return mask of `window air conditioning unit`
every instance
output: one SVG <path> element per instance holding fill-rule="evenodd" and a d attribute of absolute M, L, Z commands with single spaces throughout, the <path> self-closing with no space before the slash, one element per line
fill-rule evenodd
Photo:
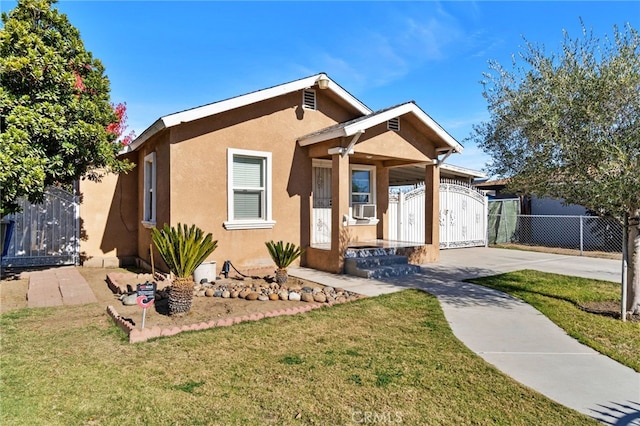
<path fill-rule="evenodd" d="M 353 216 L 357 219 L 361 219 L 376 218 L 376 204 L 354 204 L 353 207 Z"/>

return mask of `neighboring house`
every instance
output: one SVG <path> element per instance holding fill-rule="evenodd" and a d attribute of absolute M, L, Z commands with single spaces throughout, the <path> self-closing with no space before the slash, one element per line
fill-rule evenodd
<path fill-rule="evenodd" d="M 101 183 L 82 181 L 81 186 L 82 254 L 86 265 L 115 265 L 139 260 L 150 263 L 150 227 L 181 223 L 195 224 L 218 239 L 218 248 L 210 258 L 220 263 L 228 259 L 238 268 L 256 268 L 273 265 L 264 244 L 268 240 L 282 240 L 298 244 L 306 250 L 300 262 L 309 267 L 332 272 L 342 272 L 345 248 L 355 242 L 389 239 L 388 216 L 390 175 L 409 167 L 426 186 L 425 209 L 425 245 L 413 248 L 412 261 L 419 263 L 439 260 L 439 234 L 438 201 L 441 159 L 463 150 L 462 146 L 412 101 L 374 112 L 323 73 L 310 77 L 159 118 L 128 146 L 122 156 L 137 165 L 128 175 L 105 177 Z M 329 241 L 316 239 L 312 215 L 315 206 L 331 208 Z"/>
<path fill-rule="evenodd" d="M 564 200 L 547 197 L 539 198 L 534 195 L 519 195 L 511 193 L 505 190 L 507 183 L 507 179 L 499 179 L 497 180 L 487 181 L 473 185 L 484 192 L 489 196 L 490 201 L 510 199 L 519 200 L 519 210 L 516 214 L 531 215 L 573 215 L 577 216 L 584 215 L 589 215 L 589 211 L 585 207 L 574 204 L 566 204 Z"/>
<path fill-rule="evenodd" d="M 596 216 L 584 206 L 573 204 L 566 204 L 564 200 L 547 197 L 538 198 L 534 195 L 518 195 L 506 191 L 507 180 L 503 179 L 480 183 L 475 186 L 489 195 L 488 239 L 490 244 L 514 243 L 539 246 L 567 248 L 592 251 L 618 252 L 622 244 L 622 228 L 614 219 Z"/>

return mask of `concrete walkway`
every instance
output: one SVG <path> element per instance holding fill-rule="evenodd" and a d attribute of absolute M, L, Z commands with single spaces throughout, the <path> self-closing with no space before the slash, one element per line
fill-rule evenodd
<path fill-rule="evenodd" d="M 86 281 L 74 266 L 51 268 L 39 271 L 29 273 L 29 282 L 27 296 L 28 307 L 46 307 L 68 305 L 75 305 L 93 303 L 97 303 L 97 299 Z"/>
<path fill-rule="evenodd" d="M 531 306 L 500 292 L 461 281 L 465 279 L 524 269 L 530 269 L 619 282 L 621 270 L 620 261 L 510 250 L 483 248 L 442 250 L 439 264 L 424 265 L 420 274 L 381 281 L 369 280 L 333 275 L 302 268 L 292 269 L 289 274 L 325 284 L 340 287 L 371 296 L 412 288 L 422 289 L 438 297 L 445 315 L 455 335 L 468 347 L 488 362 L 521 383 L 564 405 L 610 425 L 639 424 L 640 420 L 640 374 L 577 342 Z"/>

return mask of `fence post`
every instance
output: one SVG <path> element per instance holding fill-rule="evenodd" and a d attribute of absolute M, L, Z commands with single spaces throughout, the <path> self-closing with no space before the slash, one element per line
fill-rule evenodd
<path fill-rule="evenodd" d="M 404 241 L 403 228 L 402 226 L 404 210 L 403 208 L 405 199 L 404 192 L 400 191 L 398 195 L 398 205 L 396 213 L 397 215 L 397 221 L 396 225 L 397 229 L 397 233 L 396 233 L 398 241 Z"/>
<path fill-rule="evenodd" d="M 625 213 L 624 222 L 623 232 L 622 253 L 622 268 L 621 303 L 621 320 L 625 323 L 627 314 L 626 310 L 627 304 L 627 296 L 628 278 L 627 274 L 628 260 L 628 239 L 629 221 L 628 214 Z"/>
<path fill-rule="evenodd" d="M 580 256 L 583 256 L 584 235 L 584 227 L 583 216 L 579 216 L 580 226 Z"/>

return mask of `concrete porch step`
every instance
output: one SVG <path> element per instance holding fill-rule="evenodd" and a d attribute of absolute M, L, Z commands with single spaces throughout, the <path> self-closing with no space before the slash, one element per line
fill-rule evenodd
<path fill-rule="evenodd" d="M 345 258 L 345 269 L 349 264 L 351 268 L 352 267 L 363 268 L 368 268 L 384 266 L 390 266 L 406 264 L 408 263 L 407 256 L 393 255 L 387 255 L 375 256 L 361 257 Z"/>
<path fill-rule="evenodd" d="M 347 274 L 364 278 L 376 279 L 390 277 L 394 277 L 410 275 L 420 271 L 420 267 L 416 265 L 406 264 L 398 264 L 394 265 L 352 269 Z"/>
<path fill-rule="evenodd" d="M 379 256 L 388 256 L 396 254 L 396 247 L 349 247 L 345 252 L 345 259 L 350 258 L 359 258 Z"/>
<path fill-rule="evenodd" d="M 402 276 L 411 274 L 420 271 L 420 267 L 415 265 L 410 265 L 406 256 L 392 254 L 390 255 L 374 255 L 359 257 L 355 257 L 345 258 L 345 263 L 344 270 L 346 274 L 366 278 L 378 278 Z"/>

